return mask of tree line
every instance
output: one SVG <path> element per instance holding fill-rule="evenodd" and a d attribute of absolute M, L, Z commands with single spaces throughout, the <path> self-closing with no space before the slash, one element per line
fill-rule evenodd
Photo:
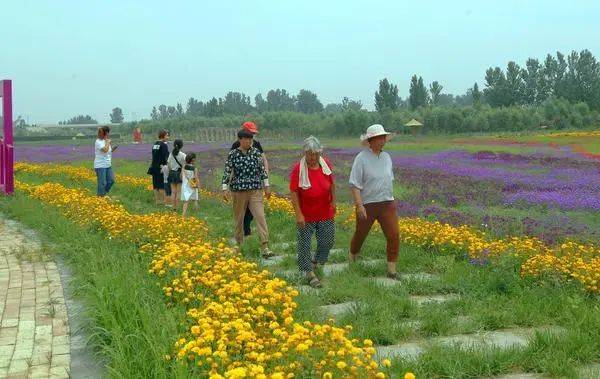
<path fill-rule="evenodd" d="M 325 112 L 340 112 L 346 110 L 362 110 L 362 102 L 344 97 L 340 103 L 330 104 L 323 106 L 316 93 L 303 89 L 293 96 L 286 89 L 273 89 L 268 91 L 265 98 L 260 92 L 254 98 L 254 105 L 249 95 L 240 92 L 230 91 L 223 97 L 214 97 L 205 102 L 196 99 L 192 97 L 188 100 L 185 110 L 181 103 L 174 105 L 164 105 L 154 106 L 151 112 L 151 119 L 156 121 L 185 116 L 196 116 L 217 117 L 225 115 L 246 115 L 251 113 L 282 112 L 290 111 L 307 114 Z"/>
<path fill-rule="evenodd" d="M 57 124 L 62 125 L 66 125 L 89 124 L 98 124 L 98 121 L 89 115 L 79 115 L 64 121 L 61 121 Z M 115 107 L 110 114 L 110 122 L 113 123 L 119 124 L 124 122 L 123 112 L 120 107 Z"/>
<path fill-rule="evenodd" d="M 442 83 L 435 80 L 427 85 L 422 76 L 412 74 L 406 99 L 399 96 L 398 86 L 386 78 L 380 80 L 374 99 L 376 112 L 367 112 L 360 101 L 344 96 L 339 103 L 323 104 L 317 94 L 304 88 L 294 95 L 283 89 L 272 89 L 264 96 L 260 93 L 253 98 L 241 92 L 231 91 L 221 97 L 213 97 L 205 102 L 191 97 L 184 106 L 180 103 L 173 105 L 161 104 L 152 108 L 149 124 L 188 125 L 194 119 L 198 127 L 226 125 L 231 120 L 248 117 L 270 123 L 273 130 L 302 127 L 309 121 L 319 130 L 325 125 L 332 128 L 331 133 L 350 132 L 354 121 L 358 119 L 378 120 L 399 130 L 408 119 L 415 118 L 425 123 L 426 130 L 450 132 L 475 131 L 525 130 L 547 125 L 552 128 L 583 127 L 597 122 L 600 109 L 600 64 L 588 49 L 566 55 L 559 52 L 554 55 L 548 54 L 543 61 L 530 57 L 522 67 L 514 61 L 508 62 L 505 69 L 498 67 L 490 67 L 486 70 L 482 90 L 476 82 L 462 94 L 456 95 L 445 92 Z M 78 116 L 62 123 L 87 123 L 96 121 L 86 116 Z M 111 122 L 123 122 L 122 110 L 116 107 L 111 114 Z M 351 126 L 340 126 L 340 119 Z"/>

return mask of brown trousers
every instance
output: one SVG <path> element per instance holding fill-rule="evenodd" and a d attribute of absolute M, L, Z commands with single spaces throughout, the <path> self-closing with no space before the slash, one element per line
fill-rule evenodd
<path fill-rule="evenodd" d="M 253 216 L 256 222 L 259 237 L 260 241 L 263 246 L 268 244 L 268 229 L 264 212 L 263 195 L 261 190 L 249 190 L 245 191 L 232 191 L 233 208 L 235 229 L 234 237 L 238 245 L 241 244 L 244 238 L 244 233 L 243 226 L 246 209 L 249 209 Z"/>
<path fill-rule="evenodd" d="M 380 225 L 387 242 L 386 252 L 388 262 L 396 262 L 398 258 L 399 248 L 399 234 L 398 219 L 396 205 L 396 201 L 386 201 L 367 204 L 364 205 L 367 215 L 367 219 L 361 219 L 356 214 L 356 226 L 354 234 L 351 241 L 350 253 L 354 255 L 358 254 L 374 222 L 377 221 Z"/>

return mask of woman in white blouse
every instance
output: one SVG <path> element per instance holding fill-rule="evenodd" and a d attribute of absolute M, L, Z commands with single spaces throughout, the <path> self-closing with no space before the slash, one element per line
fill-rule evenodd
<path fill-rule="evenodd" d="M 390 154 L 382 150 L 389 138 L 390 133 L 386 132 L 382 125 L 376 124 L 370 126 L 361 138 L 364 145 L 369 147 L 359 153 L 354 160 L 349 180 L 356 208 L 356 226 L 350 248 L 350 261 L 355 261 L 374 221 L 378 220 L 387 242 L 387 277 L 393 279 L 399 279 L 396 270 L 399 248 L 399 231 L 396 204 L 393 194 L 393 182 L 394 178 Z"/>

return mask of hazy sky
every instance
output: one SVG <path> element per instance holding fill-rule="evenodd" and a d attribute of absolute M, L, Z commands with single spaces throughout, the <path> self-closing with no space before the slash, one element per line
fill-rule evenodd
<path fill-rule="evenodd" d="M 323 103 L 339 102 L 343 96 L 361 100 L 369 110 L 373 108 L 373 95 L 379 79 L 386 77 L 398 84 L 401 97 L 407 96 L 410 77 L 415 73 L 422 75 L 426 83 L 437 80 L 444 86 L 444 92 L 462 93 L 477 80 L 482 86 L 485 69 L 491 65 L 504 67 L 510 59 L 522 65 L 528 57 L 544 58 L 548 52 L 588 49 L 596 55 L 600 54 L 600 3 L 591 1 L 448 1 L 328 1 L 255 1 L 133 1 L 115 0 L 93 1 L 48 1 L 0 0 L 0 77 L 13 79 L 15 116 L 22 115 L 30 122 L 56 122 L 78 114 L 89 114 L 101 121 L 107 121 L 111 108 L 121 106 L 127 119 L 148 117 L 153 105 L 184 103 L 192 96 L 200 100 L 221 96 L 232 89 L 251 95 L 274 88 L 284 88 L 294 94 L 303 88 L 315 91 Z"/>

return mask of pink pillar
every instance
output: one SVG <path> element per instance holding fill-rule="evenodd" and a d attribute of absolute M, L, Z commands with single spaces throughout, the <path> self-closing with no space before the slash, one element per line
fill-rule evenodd
<path fill-rule="evenodd" d="M 0 144 L 0 187 L 5 194 L 12 194 L 14 191 L 14 153 L 13 130 L 12 97 L 12 84 L 11 80 L 0 81 L 0 97 L 2 97 L 3 131 L 3 138 Z"/>

